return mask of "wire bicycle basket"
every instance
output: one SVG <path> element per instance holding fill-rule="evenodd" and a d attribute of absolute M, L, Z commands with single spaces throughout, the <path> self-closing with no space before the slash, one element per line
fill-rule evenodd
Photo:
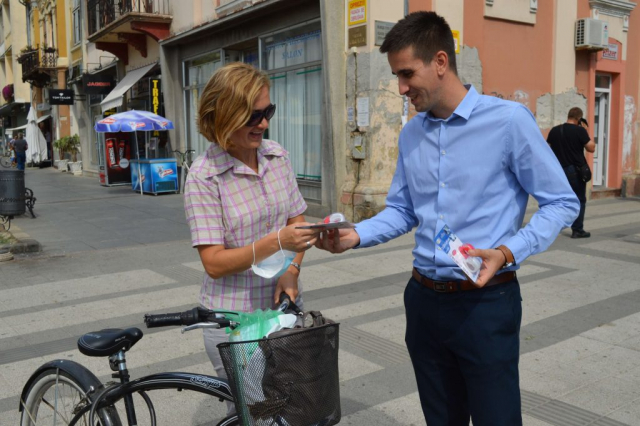
<path fill-rule="evenodd" d="M 237 413 L 243 426 L 329 426 L 337 424 L 341 417 L 338 363 L 339 339 L 339 324 L 327 321 L 324 325 L 314 326 L 307 328 L 288 329 L 274 333 L 268 338 L 250 341 L 220 343 L 218 347 L 235 399 Z"/>

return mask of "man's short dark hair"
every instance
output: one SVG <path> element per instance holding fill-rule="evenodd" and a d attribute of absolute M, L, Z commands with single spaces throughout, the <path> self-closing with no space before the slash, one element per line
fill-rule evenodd
<path fill-rule="evenodd" d="M 583 116 L 583 112 L 581 108 L 577 107 L 574 107 L 569 110 L 567 119 L 573 119 L 577 121 L 579 121 Z"/>
<path fill-rule="evenodd" d="M 395 53 L 409 47 L 413 47 L 415 57 L 428 64 L 433 58 L 438 51 L 443 51 L 448 54 L 449 62 L 449 67 L 457 76 L 457 71 L 454 40 L 450 27 L 445 19 L 433 12 L 422 12 L 414 12 L 399 21 L 389 32 L 386 36 L 380 50 L 381 53 Z"/>

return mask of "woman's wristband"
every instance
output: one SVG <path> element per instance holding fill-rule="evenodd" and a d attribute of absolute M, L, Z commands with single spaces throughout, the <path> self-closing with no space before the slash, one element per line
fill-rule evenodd
<path fill-rule="evenodd" d="M 301 266 L 300 264 L 295 262 L 291 262 L 290 265 L 294 267 L 300 272 L 301 270 Z"/>

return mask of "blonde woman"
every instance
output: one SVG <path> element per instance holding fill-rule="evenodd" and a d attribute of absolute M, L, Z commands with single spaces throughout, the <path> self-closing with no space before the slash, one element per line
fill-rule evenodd
<path fill-rule="evenodd" d="M 304 252 L 315 243 L 318 231 L 295 228 L 307 224 L 302 215 L 307 206 L 299 191 L 287 152 L 278 143 L 262 138 L 276 109 L 269 97 L 270 82 L 267 76 L 250 65 L 239 63 L 232 63 L 221 68 L 211 77 L 202 94 L 198 115 L 199 132 L 211 142 L 211 146 L 193 162 L 185 187 L 185 207 L 187 220 L 191 230 L 192 244 L 198 250 L 205 272 L 199 299 L 200 304 L 209 309 L 228 309 L 236 311 L 250 311 L 272 307 L 282 291 L 301 304 L 298 280 Z M 226 377 L 216 346 L 228 338 L 223 330 L 204 330 L 206 350 L 219 376 Z"/>

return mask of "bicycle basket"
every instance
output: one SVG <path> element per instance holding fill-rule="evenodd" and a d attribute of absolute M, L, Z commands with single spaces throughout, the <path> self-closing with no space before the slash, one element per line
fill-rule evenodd
<path fill-rule="evenodd" d="M 341 418 L 338 368 L 339 332 L 339 323 L 328 323 L 320 326 L 287 330 L 276 337 L 244 342 L 227 342 L 217 345 L 235 398 L 236 409 L 243 426 L 329 426 L 337 424 Z"/>

